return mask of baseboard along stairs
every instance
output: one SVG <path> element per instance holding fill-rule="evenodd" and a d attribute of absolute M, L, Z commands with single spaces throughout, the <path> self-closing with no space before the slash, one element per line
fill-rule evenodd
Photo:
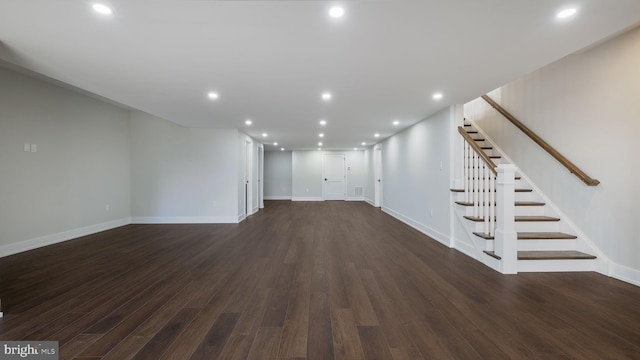
<path fill-rule="evenodd" d="M 530 272 L 571 271 L 596 271 L 599 259 L 592 253 L 599 253 L 588 242 L 578 237 L 577 232 L 553 210 L 519 173 L 513 164 L 512 185 L 509 189 L 509 179 L 505 183 L 500 170 L 508 161 L 478 130 L 469 120 L 465 119 L 464 126 L 458 129 L 465 140 L 464 161 L 464 188 L 452 189 L 456 216 L 468 233 L 468 240 L 474 244 L 477 259 L 500 272 L 507 273 Z M 512 232 L 516 243 L 509 246 L 508 241 L 497 243 L 496 237 L 506 238 L 510 231 L 509 219 L 513 218 Z M 510 267 L 502 258 L 509 255 L 509 248 L 514 258 Z M 500 201 L 506 201 L 515 205 L 510 209 L 501 209 Z M 500 217 L 507 215 L 506 225 L 501 223 Z M 500 195 L 501 185 L 507 193 Z M 482 154 L 475 154 L 473 149 L 482 151 Z"/>

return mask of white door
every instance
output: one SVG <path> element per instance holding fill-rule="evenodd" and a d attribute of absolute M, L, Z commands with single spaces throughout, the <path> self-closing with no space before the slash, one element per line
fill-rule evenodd
<path fill-rule="evenodd" d="M 374 149 L 374 155 L 373 153 L 374 159 L 374 207 L 382 207 L 382 154 L 381 145 L 376 145 Z"/>
<path fill-rule="evenodd" d="M 264 149 L 263 145 L 259 145 L 258 150 L 258 200 L 259 208 L 264 208 L 264 186 L 263 182 L 264 170 Z"/>
<path fill-rule="evenodd" d="M 345 175 L 345 154 L 324 154 L 323 159 L 323 190 L 324 200 L 345 200 L 346 196 L 345 186 L 346 182 Z"/>
<path fill-rule="evenodd" d="M 253 174 L 252 170 L 253 164 L 253 143 L 250 141 L 246 141 L 245 152 L 245 216 L 249 216 L 251 213 L 253 205 L 252 201 L 253 197 L 252 190 L 252 178 Z"/>

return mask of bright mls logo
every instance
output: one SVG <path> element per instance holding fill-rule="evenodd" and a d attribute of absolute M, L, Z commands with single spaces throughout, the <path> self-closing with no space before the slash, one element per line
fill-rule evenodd
<path fill-rule="evenodd" d="M 35 360 L 43 359 L 44 360 L 58 360 L 58 341 L 0 341 L 0 360 L 26 359 Z"/>

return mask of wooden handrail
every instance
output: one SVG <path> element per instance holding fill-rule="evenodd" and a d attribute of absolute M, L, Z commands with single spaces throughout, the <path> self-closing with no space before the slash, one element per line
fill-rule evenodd
<path fill-rule="evenodd" d="M 555 149 L 536 134 L 517 119 L 498 104 L 485 94 L 482 98 L 530 138 L 563 165 L 572 173 L 576 175 L 580 179 L 589 186 L 597 186 L 601 181 L 592 178 L 561 154 Z"/>
<path fill-rule="evenodd" d="M 488 157 L 472 137 L 465 131 L 463 127 L 459 126 L 458 129 L 459 132 L 463 137 L 470 145 L 479 156 L 489 167 L 492 172 L 497 176 L 496 164 Z"/>

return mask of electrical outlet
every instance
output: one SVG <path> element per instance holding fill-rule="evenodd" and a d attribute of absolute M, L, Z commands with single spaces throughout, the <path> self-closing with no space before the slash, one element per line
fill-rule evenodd
<path fill-rule="evenodd" d="M 105 209 L 107 212 L 110 211 L 110 204 L 106 204 Z"/>
<path fill-rule="evenodd" d="M 433 214 L 433 210 L 431 207 L 430 212 L 430 216 L 433 217 L 434 215 Z"/>
<path fill-rule="evenodd" d="M 215 200 L 212 201 L 212 206 L 215 207 L 217 206 L 217 201 Z"/>
<path fill-rule="evenodd" d="M 309 188 L 306 188 L 306 192 L 308 193 L 309 192 Z"/>
<path fill-rule="evenodd" d="M 31 144 L 27 143 L 24 143 L 24 152 L 31 152 Z"/>
<path fill-rule="evenodd" d="M 35 144 L 31 144 L 30 147 L 31 152 L 33 153 L 37 152 L 37 145 Z"/>

